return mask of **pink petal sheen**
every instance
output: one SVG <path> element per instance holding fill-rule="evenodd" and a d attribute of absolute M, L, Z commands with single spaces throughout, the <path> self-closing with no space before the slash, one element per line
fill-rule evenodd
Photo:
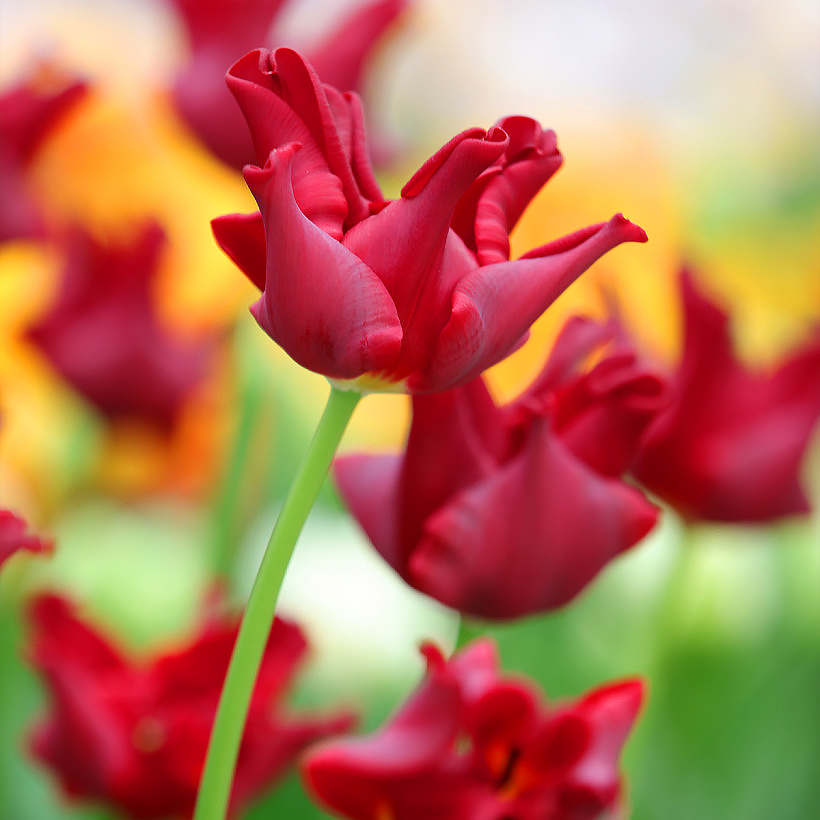
<path fill-rule="evenodd" d="M 352 11 L 308 56 L 309 61 L 323 82 L 340 89 L 351 90 L 359 88 L 364 61 L 377 40 L 407 6 L 406 0 L 377 0 Z"/>
<path fill-rule="evenodd" d="M 813 340 L 770 373 L 752 370 L 739 360 L 732 349 L 728 314 L 705 298 L 696 288 L 690 274 L 680 276 L 685 323 L 684 354 L 675 379 L 672 405 L 658 416 L 647 433 L 632 469 L 638 479 L 689 519 L 758 523 L 810 511 L 808 500 L 800 485 L 801 463 L 820 414 L 820 342 Z"/>
<path fill-rule="evenodd" d="M 0 509 L 0 566 L 13 555 L 21 550 L 36 553 L 42 552 L 49 553 L 53 550 L 53 541 L 26 533 L 26 521 L 8 510 Z"/>
<path fill-rule="evenodd" d="M 426 521 L 424 537 L 408 562 L 413 585 L 450 606 L 477 617 L 512 618 L 562 606 L 580 592 L 611 559 L 640 540 L 656 522 L 657 510 L 637 491 L 619 481 L 604 478 L 575 459 L 550 428 L 547 419 L 534 423 L 531 439 L 520 455 L 488 479 L 463 491 Z"/>
<path fill-rule="evenodd" d="M 266 244 L 264 223 L 260 212 L 257 211 L 251 214 L 232 214 L 215 218 L 211 223 L 212 231 L 218 245 L 260 291 L 265 288 L 266 258 Z"/>
<path fill-rule="evenodd" d="M 272 153 L 263 170 L 249 166 L 245 172 L 246 180 L 259 204 L 266 228 L 267 262 L 266 283 L 261 299 L 251 309 L 259 324 L 299 364 L 332 378 L 351 379 L 369 371 L 385 369 L 395 358 L 401 346 L 402 331 L 392 300 L 379 279 L 368 266 L 306 218 L 296 203 L 291 185 L 292 158 L 297 146 L 287 146 Z"/>
<path fill-rule="evenodd" d="M 419 389 L 441 389 L 463 383 L 504 358 L 526 330 L 567 287 L 603 254 L 620 244 L 629 241 L 642 242 L 647 240 L 644 231 L 618 214 L 607 223 L 591 227 L 529 252 L 517 260 L 480 267 L 460 281 L 453 292 L 451 317 L 440 335 L 427 372 L 419 385 Z"/>

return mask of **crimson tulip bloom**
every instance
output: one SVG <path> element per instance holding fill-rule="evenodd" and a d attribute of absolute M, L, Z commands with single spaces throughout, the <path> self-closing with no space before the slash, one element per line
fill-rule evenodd
<path fill-rule="evenodd" d="M 32 731 L 31 744 L 35 756 L 56 773 L 66 794 L 77 799 L 101 801 L 132 818 L 188 818 L 192 812 L 214 714 L 238 627 L 232 619 L 211 617 L 186 646 L 139 663 L 125 656 L 109 639 L 79 618 L 70 602 L 55 595 L 44 595 L 34 600 L 30 612 L 33 631 L 29 658 L 42 676 L 51 699 L 50 711 Z M 299 627 L 277 617 L 267 643 L 242 742 L 231 800 L 232 812 L 236 812 L 274 783 L 303 749 L 318 738 L 347 729 L 352 723 L 348 714 L 321 719 L 286 717 L 280 704 L 307 648 Z"/>
<path fill-rule="evenodd" d="M 388 202 L 381 194 L 368 162 L 359 98 L 322 85 L 309 65 L 295 52 L 281 48 L 274 54 L 258 50 L 241 59 L 228 73 L 228 83 L 248 120 L 260 167 L 248 166 L 244 175 L 262 213 L 222 217 L 213 223 L 217 242 L 263 292 L 252 311 L 260 326 L 302 366 L 358 389 L 404 390 L 415 394 L 441 390 L 467 382 L 520 346 L 530 325 L 567 286 L 604 253 L 624 241 L 645 241 L 646 233 L 620 216 L 533 250 L 510 262 L 508 234 L 531 199 L 562 162 L 554 134 L 527 117 L 506 117 L 488 132 L 476 128 L 459 134 L 428 160 L 403 188 L 401 198 Z"/>
<path fill-rule="evenodd" d="M 21 518 L 10 511 L 0 508 L 0 567 L 15 553 L 21 550 L 33 552 L 51 552 L 54 543 L 50 540 L 26 533 L 26 522 Z"/>
<path fill-rule="evenodd" d="M 485 618 L 510 618 L 563 606 L 580 592 L 609 561 L 642 538 L 654 526 L 659 511 L 637 490 L 620 479 L 634 456 L 640 435 L 666 399 L 664 381 L 639 365 L 633 352 L 619 345 L 588 372 L 579 372 L 579 363 L 614 335 L 614 327 L 575 317 L 567 324 L 541 374 L 524 394 L 508 406 L 497 407 L 481 379 L 449 392 L 414 397 L 412 425 L 404 455 L 355 455 L 336 459 L 335 470 L 338 490 L 380 554 L 413 587 L 464 613 Z"/>
<path fill-rule="evenodd" d="M 495 646 L 486 638 L 471 643 L 447 662 L 433 646 L 423 648 L 428 664 L 427 677 L 412 696 L 382 728 L 370 736 L 328 742 L 310 753 L 302 772 L 308 787 L 324 807 L 352 820 L 593 820 L 618 804 L 622 789 L 617 760 L 641 706 L 645 687 L 639 679 L 604 685 L 572 703 L 547 705 L 529 681 L 500 676 Z"/>
<path fill-rule="evenodd" d="M 740 362 L 733 351 L 727 313 L 700 294 L 691 275 L 683 273 L 680 280 L 684 317 L 684 347 L 682 359 L 672 380 L 674 400 L 649 427 L 634 464 L 634 474 L 644 486 L 676 508 L 686 519 L 732 522 L 763 522 L 785 516 L 809 512 L 809 503 L 799 484 L 800 465 L 820 413 L 820 336 L 811 341 L 772 370 L 753 370 Z"/>
<path fill-rule="evenodd" d="M 112 419 L 129 418 L 142 420 L 161 429 L 170 429 L 183 403 L 203 376 L 207 350 L 203 343 L 185 342 L 161 326 L 151 297 L 165 236 L 157 224 L 149 224 L 142 229 L 132 244 L 119 245 L 100 243 L 82 228 L 75 228 L 68 238 L 65 264 L 56 300 L 47 312 L 27 331 L 27 335 L 65 379 L 103 414 Z"/>
<path fill-rule="evenodd" d="M 240 57 L 255 47 L 282 43 L 283 36 L 276 26 L 284 0 L 249 0 L 240 4 L 233 0 L 172 0 L 188 32 L 192 52 L 191 59 L 174 84 L 173 97 L 177 110 L 214 155 L 227 164 L 239 169 L 253 158 L 253 147 L 240 113 L 224 85 L 225 72 Z M 308 52 L 310 60 L 324 82 L 344 90 L 359 89 L 364 63 L 377 41 L 406 5 L 404 0 L 375 0 L 353 11 Z"/>
<path fill-rule="evenodd" d="M 30 194 L 26 177 L 27 170 L 38 150 L 69 110 L 86 94 L 87 86 L 81 82 L 68 82 L 56 76 L 49 76 L 48 68 L 41 70 L 0 95 L 0 224 L 0 241 L 27 238 L 38 238 L 45 232 L 39 207 Z"/>

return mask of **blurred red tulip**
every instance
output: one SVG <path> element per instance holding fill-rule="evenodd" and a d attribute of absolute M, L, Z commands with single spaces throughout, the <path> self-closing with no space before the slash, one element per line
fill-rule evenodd
<path fill-rule="evenodd" d="M 164 234 L 157 224 L 148 224 L 131 244 L 107 244 L 99 242 L 82 228 L 73 228 L 66 244 L 66 260 L 55 303 L 27 332 L 28 337 L 68 382 L 103 414 L 112 419 L 128 418 L 141 420 L 164 430 L 171 427 L 185 401 L 203 376 L 208 350 L 204 343 L 185 342 L 161 326 L 151 293 L 164 243 Z"/>
<path fill-rule="evenodd" d="M 428 661 L 427 677 L 413 695 L 382 728 L 370 736 L 328 742 L 309 754 L 303 770 L 307 785 L 323 806 L 351 820 L 517 820 L 594 820 L 617 804 L 622 790 L 617 760 L 643 702 L 645 685 L 638 679 L 602 686 L 575 702 L 547 706 L 528 681 L 500 676 L 495 646 L 484 638 L 459 651 L 448 663 L 432 645 L 423 649 Z"/>
<path fill-rule="evenodd" d="M 283 0 L 248 0 L 240 3 L 235 0 L 172 0 L 186 26 L 192 51 L 191 60 L 176 81 L 173 92 L 174 101 L 180 113 L 213 154 L 227 164 L 239 169 L 252 160 L 253 147 L 240 113 L 224 84 L 225 75 L 230 66 L 251 49 L 280 44 L 282 37 L 275 26 Z M 405 0 L 376 0 L 356 9 L 307 54 L 322 80 L 342 90 L 357 90 L 360 86 L 363 64 L 378 39 L 404 8 Z"/>
<path fill-rule="evenodd" d="M 687 519 L 735 522 L 764 522 L 784 516 L 807 513 L 810 505 L 799 483 L 802 459 L 820 414 L 820 335 L 769 371 L 755 371 L 742 363 L 733 350 L 727 313 L 706 299 L 697 289 L 692 275 L 683 273 L 680 280 L 684 317 L 684 353 L 673 379 L 673 402 L 650 425 L 634 464 L 634 474 L 645 487 L 669 503 Z"/>
<path fill-rule="evenodd" d="M 0 241 L 25 238 L 39 238 L 44 232 L 43 219 L 38 205 L 31 197 L 26 180 L 26 171 L 36 152 L 65 115 L 87 93 L 87 86 L 81 82 L 71 82 L 59 76 L 47 67 L 40 67 L 33 74 L 0 95 L 0 220 Z"/>
<path fill-rule="evenodd" d="M 51 552 L 54 543 L 49 539 L 44 539 L 38 536 L 26 534 L 26 522 L 21 518 L 8 510 L 0 509 L 0 566 L 15 553 L 21 550 L 33 552 Z"/>
<path fill-rule="evenodd" d="M 335 471 L 339 491 L 381 555 L 414 587 L 465 613 L 485 618 L 510 618 L 562 606 L 580 592 L 610 560 L 642 538 L 655 525 L 658 511 L 640 492 L 621 480 L 643 431 L 666 400 L 665 382 L 638 364 L 633 351 L 618 345 L 588 372 L 579 372 L 582 361 L 614 336 L 614 327 L 576 317 L 567 324 L 542 372 L 528 390 L 512 404 L 497 407 L 481 378 L 455 391 L 414 397 L 412 424 L 404 456 L 353 455 L 336 460 Z"/>
<path fill-rule="evenodd" d="M 217 703 L 238 627 L 234 619 L 210 617 L 188 645 L 140 664 L 124 655 L 108 638 L 78 618 L 72 604 L 57 595 L 40 595 L 29 609 L 33 632 L 28 656 L 43 678 L 51 700 L 50 711 L 32 731 L 31 744 L 35 756 L 56 773 L 67 795 L 77 799 L 105 803 L 130 818 L 183 818 L 191 815 Z M 250 708 L 250 715 L 242 741 L 231 801 L 232 812 L 237 812 L 276 781 L 305 747 L 322 736 L 349 728 L 352 718 L 345 714 L 323 719 L 285 717 L 280 704 L 307 648 L 301 631 L 293 624 L 277 618 L 270 634 Z"/>

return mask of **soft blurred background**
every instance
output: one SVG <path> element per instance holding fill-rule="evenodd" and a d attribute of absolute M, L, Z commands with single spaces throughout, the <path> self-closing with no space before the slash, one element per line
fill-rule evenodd
<path fill-rule="evenodd" d="M 26 188 L 50 226 L 80 225 L 100 240 L 127 242 L 147 219 L 158 221 L 167 238 L 152 288 L 161 325 L 189 344 L 207 340 L 209 356 L 201 378 L 169 431 L 102 416 L 61 378 L 23 332 L 46 314 L 56 295 L 64 246 L 46 237 L 0 243 L 0 501 L 58 542 L 53 558 L 17 556 L 0 579 L 0 817 L 12 820 L 110 817 L 101 808 L 67 804 L 23 750 L 23 730 L 42 706 L 39 684 L 23 662 L 22 604 L 35 589 L 60 588 L 81 602 L 84 614 L 138 654 L 182 640 L 191 629 L 215 564 L 226 571 L 238 601 L 246 594 L 277 509 L 323 405 L 326 384 L 297 368 L 258 330 L 246 309 L 256 293 L 210 239 L 210 218 L 255 207 L 239 174 L 212 157 L 176 114 L 166 94 L 187 53 L 182 24 L 161 0 L 0 0 L 0 93 L 39 66 L 88 81 L 91 92 L 68 111 L 26 168 Z M 732 311 L 738 347 L 751 362 L 772 362 L 820 322 L 820 9 L 815 0 L 649 2 L 645 0 L 413 0 L 373 53 L 363 81 L 367 116 L 383 148 L 383 188 L 393 196 L 413 169 L 455 132 L 513 113 L 530 114 L 557 131 L 566 165 L 527 211 L 513 238 L 518 253 L 619 211 L 648 230 L 649 245 L 619 247 L 583 277 L 540 322 L 527 346 L 490 374 L 499 396 L 512 396 L 539 367 L 561 318 L 572 312 L 601 313 L 603 287 L 616 292 L 625 319 L 656 358 L 671 361 L 680 345 L 673 277 L 684 260 Z M 820 517 L 762 527 L 683 527 L 670 512 L 659 530 L 616 563 L 564 611 L 494 629 L 507 668 L 533 675 L 553 698 L 576 695 L 609 678 L 640 673 L 650 677 L 650 702 L 625 757 L 630 797 L 637 820 L 809 820 L 820 803 L 816 766 L 820 756 Z M 286 582 L 280 609 L 304 626 L 314 650 L 293 697 L 294 707 L 354 705 L 371 728 L 414 686 L 423 668 L 415 647 L 424 637 L 452 647 L 458 618 L 410 591 L 381 564 L 328 486 L 306 529 Z M 363 401 L 345 438 L 345 450 L 398 448 L 408 424 L 405 398 L 378 396 Z M 354 4 L 353 0 L 290 0 L 282 14 L 293 44 L 309 44 Z M 253 817 L 318 818 L 293 776 L 249 814 Z M 816 440 L 806 464 L 806 480 L 820 508 L 820 449 Z"/>

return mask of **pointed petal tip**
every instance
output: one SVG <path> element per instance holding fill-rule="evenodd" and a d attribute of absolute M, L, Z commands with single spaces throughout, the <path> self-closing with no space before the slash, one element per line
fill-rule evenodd
<path fill-rule="evenodd" d="M 629 220 L 622 213 L 618 213 L 609 221 L 609 225 L 616 229 L 624 234 L 623 241 L 630 241 L 640 243 L 644 243 L 648 242 L 649 238 L 646 232 L 639 226 Z"/>

